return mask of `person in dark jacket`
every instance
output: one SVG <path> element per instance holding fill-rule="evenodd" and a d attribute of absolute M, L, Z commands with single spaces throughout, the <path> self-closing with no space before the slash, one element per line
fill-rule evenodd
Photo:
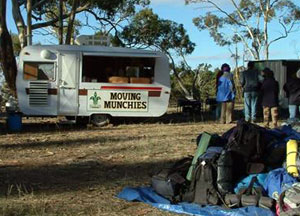
<path fill-rule="evenodd" d="M 273 71 L 268 68 L 265 68 L 262 72 L 264 79 L 261 86 L 262 104 L 263 108 L 264 122 L 264 126 L 268 128 L 269 128 L 270 119 L 270 115 L 271 113 L 273 127 L 276 128 L 278 125 L 278 115 L 279 95 L 279 83 L 275 80 Z"/>
<path fill-rule="evenodd" d="M 242 72 L 240 76 L 240 79 L 241 85 L 243 89 L 244 102 L 245 120 L 248 121 L 252 120 L 250 121 L 253 123 L 256 121 L 257 109 L 258 94 L 260 82 L 259 84 L 259 72 L 254 67 L 254 62 L 250 61 L 249 63 L 248 61 L 248 69 Z"/>
<path fill-rule="evenodd" d="M 298 121 L 296 117 L 297 109 L 298 108 L 300 114 L 300 69 L 299 69 L 296 74 L 296 77 L 294 77 L 290 78 L 284 86 L 283 88 L 288 98 L 289 108 L 289 118 L 288 122 L 290 123 L 294 123 Z"/>

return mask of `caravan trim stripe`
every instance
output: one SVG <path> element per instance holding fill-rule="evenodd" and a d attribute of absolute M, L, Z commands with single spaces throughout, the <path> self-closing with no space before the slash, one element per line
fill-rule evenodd
<path fill-rule="evenodd" d="M 140 87 L 124 86 L 102 86 L 101 89 L 106 90 L 142 90 L 161 91 L 162 89 L 162 87 Z"/>

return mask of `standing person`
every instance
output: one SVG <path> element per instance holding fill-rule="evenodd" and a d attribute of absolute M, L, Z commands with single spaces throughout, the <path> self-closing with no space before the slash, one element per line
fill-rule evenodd
<path fill-rule="evenodd" d="M 296 74 L 297 75 L 288 80 L 285 84 L 283 88 L 288 98 L 289 108 L 289 116 L 288 123 L 293 123 L 297 122 L 296 116 L 297 108 L 299 109 L 299 114 L 300 112 L 300 69 L 299 69 Z"/>
<path fill-rule="evenodd" d="M 223 74 L 223 70 L 222 67 L 220 71 L 219 69 L 216 76 L 216 94 L 217 96 L 218 88 L 218 83 L 220 78 Z M 219 120 L 221 112 L 221 103 L 217 102 L 216 111 L 216 120 Z"/>
<path fill-rule="evenodd" d="M 262 83 L 261 89 L 262 99 L 263 112 L 264 120 L 264 126 L 268 128 L 269 128 L 269 122 L 270 112 L 271 114 L 273 127 L 276 128 L 278 125 L 278 119 L 279 91 L 279 83 L 275 80 L 273 71 L 268 68 L 265 68 L 262 72 L 264 79 Z"/>
<path fill-rule="evenodd" d="M 248 66 L 247 70 L 246 70 L 241 73 L 240 79 L 241 85 L 243 89 L 244 99 L 244 103 L 245 119 L 246 121 L 250 121 L 250 119 L 252 123 L 256 122 L 257 108 L 258 95 L 259 87 L 259 72 L 254 67 L 254 62 L 250 61 L 249 63 L 248 61 Z"/>
<path fill-rule="evenodd" d="M 221 112 L 220 123 L 223 124 L 227 124 L 232 123 L 233 103 L 235 96 L 235 91 L 233 79 L 233 75 L 230 72 L 230 67 L 227 63 L 223 64 L 221 68 L 223 72 L 223 75 L 219 78 L 218 82 L 217 91 L 217 102 L 222 104 L 221 105 Z"/>

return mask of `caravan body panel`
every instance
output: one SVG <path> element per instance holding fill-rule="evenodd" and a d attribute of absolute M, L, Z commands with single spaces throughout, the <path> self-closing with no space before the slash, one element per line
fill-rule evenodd
<path fill-rule="evenodd" d="M 30 46 L 23 49 L 20 56 L 20 63 L 18 67 L 17 86 L 17 91 L 20 109 L 26 116 L 55 116 L 59 115 L 72 116 L 90 116 L 94 114 L 107 114 L 111 116 L 130 117 L 151 117 L 163 115 L 167 110 L 170 94 L 170 72 L 168 58 L 160 52 L 120 48 L 89 46 L 66 46 Z M 32 86 L 36 86 L 35 90 Z"/>

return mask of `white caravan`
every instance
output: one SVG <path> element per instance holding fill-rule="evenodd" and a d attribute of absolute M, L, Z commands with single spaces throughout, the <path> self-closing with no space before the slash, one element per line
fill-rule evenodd
<path fill-rule="evenodd" d="M 157 117 L 163 115 L 166 111 L 168 106 L 170 94 L 170 82 L 168 58 L 161 52 L 110 47 L 88 46 L 51 45 L 47 46 L 30 46 L 26 47 L 21 51 L 17 77 L 17 90 L 19 107 L 22 113 L 26 116 L 63 116 L 79 118 L 80 117 L 87 117 L 94 123 L 100 125 L 107 123 L 110 116 L 117 117 Z"/>

